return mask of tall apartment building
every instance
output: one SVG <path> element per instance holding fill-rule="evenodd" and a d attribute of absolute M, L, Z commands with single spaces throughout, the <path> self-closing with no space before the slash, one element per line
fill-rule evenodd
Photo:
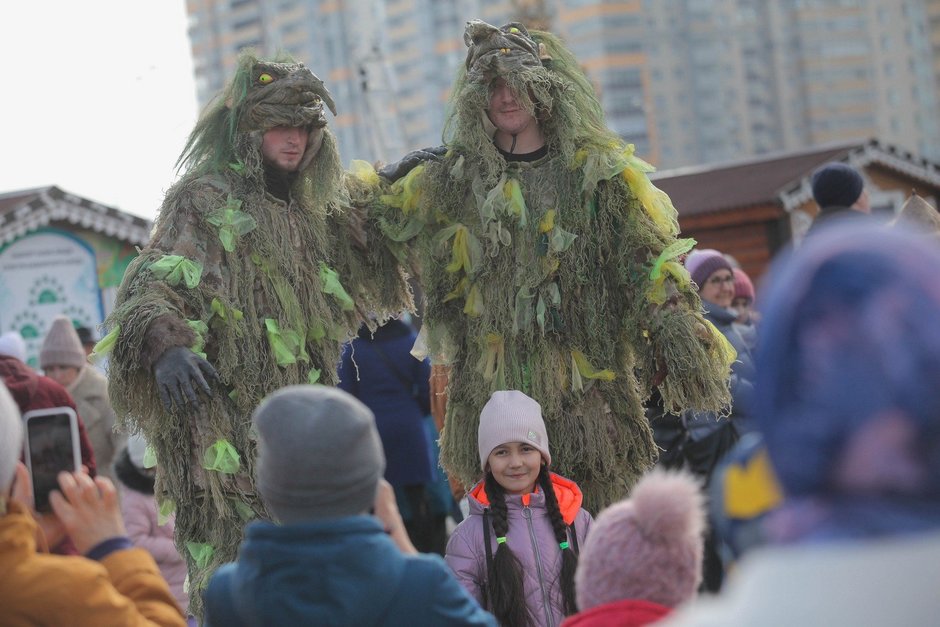
<path fill-rule="evenodd" d="M 283 49 L 309 65 L 328 84 L 340 112 L 331 125 L 339 139 L 343 159 L 393 160 L 408 150 L 440 143 L 448 95 L 455 71 L 466 55 L 462 35 L 465 20 L 476 17 L 498 25 L 521 16 L 547 24 L 564 38 L 595 84 L 611 128 L 636 145 L 639 153 L 661 167 L 675 167 L 873 136 L 931 158 L 940 159 L 940 0 L 196 0 L 187 0 L 199 100 L 204 105 L 233 71 L 239 48 L 251 45 L 267 55 Z"/>
<path fill-rule="evenodd" d="M 750 154 L 793 149 L 839 141 L 877 137 L 933 159 L 940 159 L 940 98 L 938 94 L 936 47 L 932 50 L 929 27 L 940 31 L 939 16 L 928 23 L 928 6 L 937 14 L 936 0 L 644 0 L 644 11 L 648 20 L 645 43 L 650 65 L 654 119 L 648 119 L 661 149 L 659 162 L 667 167 L 718 161 Z"/>

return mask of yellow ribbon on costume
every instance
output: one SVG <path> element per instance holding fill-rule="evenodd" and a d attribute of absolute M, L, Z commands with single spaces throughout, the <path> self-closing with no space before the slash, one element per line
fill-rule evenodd
<path fill-rule="evenodd" d="M 470 286 L 468 295 L 463 309 L 464 313 L 471 317 L 479 317 L 484 312 L 484 303 L 481 291 L 475 283 Z"/>
<path fill-rule="evenodd" d="M 725 336 L 711 322 L 706 319 L 704 322 L 712 335 L 713 343 L 710 350 L 715 360 L 725 368 L 729 369 L 737 358 L 737 354 L 736 350 Z"/>
<path fill-rule="evenodd" d="M 349 174 L 362 183 L 370 187 L 377 187 L 380 183 L 380 178 L 371 164 L 363 160 L 354 160 L 350 162 Z"/>
<path fill-rule="evenodd" d="M 467 277 L 463 277 L 457 284 L 454 289 L 445 296 L 442 302 L 448 302 L 455 299 L 464 297 L 469 289 L 470 285 L 469 279 Z"/>
<path fill-rule="evenodd" d="M 538 232 L 544 234 L 550 232 L 554 228 L 554 224 L 556 212 L 554 209 L 549 209 L 543 216 L 539 224 Z"/>
<path fill-rule="evenodd" d="M 679 233 L 678 214 L 668 195 L 653 184 L 647 174 L 656 170 L 653 166 L 633 154 L 635 149 L 634 144 L 629 144 L 623 154 L 627 162 L 627 166 L 622 173 L 624 179 L 643 206 L 650 218 L 663 233 L 671 237 Z"/>
<path fill-rule="evenodd" d="M 782 501 L 782 493 L 773 472 L 766 449 L 762 450 L 743 465 L 733 464 L 728 467 L 724 481 L 724 511 L 728 517 L 740 519 L 751 519 L 775 509 Z"/>
<path fill-rule="evenodd" d="M 380 200 L 390 206 L 401 208 L 403 213 L 407 215 L 413 212 L 420 202 L 422 193 L 421 188 L 416 179 L 424 172 L 425 164 L 420 164 L 412 169 L 409 173 L 397 181 L 391 186 L 390 194 L 380 196 Z"/>
<path fill-rule="evenodd" d="M 527 225 L 527 210 L 526 205 L 519 182 L 513 178 L 509 178 L 503 186 L 503 194 L 508 212 L 518 217 L 519 225 L 523 227 Z"/>
<path fill-rule="evenodd" d="M 606 381 L 613 381 L 616 377 L 616 373 L 609 369 L 599 370 L 595 369 L 584 354 L 579 351 L 571 351 L 573 367 L 573 371 L 577 371 L 580 378 L 592 379 Z M 574 380 L 574 372 L 573 374 L 573 382 Z"/>
<path fill-rule="evenodd" d="M 446 271 L 450 273 L 455 273 L 462 269 L 469 275 L 472 271 L 473 267 L 468 242 L 468 231 L 464 226 L 460 225 L 455 234 L 452 246 L 452 261 L 445 267 Z"/>
<path fill-rule="evenodd" d="M 491 388 L 496 390 L 505 388 L 505 344 L 502 336 L 494 333 L 490 333 L 485 336 L 484 349 L 478 364 L 478 368 L 484 380 L 491 383 Z"/>

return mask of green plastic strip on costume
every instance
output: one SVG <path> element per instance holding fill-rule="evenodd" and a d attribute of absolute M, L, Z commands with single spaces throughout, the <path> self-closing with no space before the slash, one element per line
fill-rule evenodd
<path fill-rule="evenodd" d="M 111 352 L 116 344 L 120 333 L 121 325 L 115 325 L 113 329 L 98 342 L 94 346 L 90 359 L 95 363 Z"/>
<path fill-rule="evenodd" d="M 148 444 L 145 448 L 144 456 L 142 462 L 144 468 L 148 469 L 156 467 L 158 463 L 156 452 L 152 445 Z"/>
<path fill-rule="evenodd" d="M 520 331 L 525 331 L 531 326 L 535 312 L 533 308 L 533 303 L 535 296 L 531 288 L 523 286 L 519 289 L 515 295 L 514 306 L 513 331 L 514 334 Z"/>
<path fill-rule="evenodd" d="M 186 545 L 187 550 L 198 568 L 201 569 L 206 569 L 212 559 L 215 550 L 213 546 L 207 543 L 187 542 Z"/>
<path fill-rule="evenodd" d="M 219 228 L 219 237 L 224 249 L 228 252 L 233 252 L 240 237 L 255 229 L 257 224 L 254 218 L 241 210 L 242 201 L 229 195 L 225 206 L 215 210 L 208 215 L 207 222 Z"/>
<path fill-rule="evenodd" d="M 244 175 L 246 168 L 245 164 L 239 160 L 238 162 L 230 163 L 228 164 L 230 169 L 240 175 Z"/>
<path fill-rule="evenodd" d="M 188 289 L 194 289 L 199 285 L 203 268 L 200 263 L 190 260 L 180 255 L 165 255 L 150 265 L 150 272 L 158 279 L 165 280 L 169 285 L 174 287 L 183 282 Z"/>
<path fill-rule="evenodd" d="M 225 439 L 219 439 L 204 452 L 203 466 L 205 469 L 214 471 L 225 474 L 233 474 L 237 473 L 240 467 L 240 457 L 237 451 L 231 443 Z"/>
<path fill-rule="evenodd" d="M 308 373 L 308 384 L 315 384 L 319 382 L 321 375 L 321 370 L 314 368 Z"/>
<path fill-rule="evenodd" d="M 247 522 L 256 518 L 256 514 L 249 505 L 237 498 L 230 498 L 229 501 L 231 503 L 240 519 L 244 522 Z"/>
<path fill-rule="evenodd" d="M 312 323 L 308 328 L 307 333 L 307 340 L 318 342 L 322 340 L 326 335 L 325 327 L 321 321 L 317 320 Z"/>
<path fill-rule="evenodd" d="M 558 253 L 565 252 L 573 243 L 578 236 L 563 229 L 559 226 L 555 226 L 553 229 L 549 238 L 550 247 L 553 252 Z"/>
<path fill-rule="evenodd" d="M 340 303 L 341 307 L 344 311 L 350 311 L 354 309 L 355 305 L 353 300 L 345 290 L 340 281 L 338 273 L 334 270 L 330 268 L 324 263 L 320 261 L 319 272 L 323 292 L 331 295 Z"/>
<path fill-rule="evenodd" d="M 669 296 L 666 283 L 669 278 L 673 278 L 676 288 L 683 291 L 690 285 L 691 279 L 687 270 L 679 263 L 675 259 L 691 250 L 697 242 L 692 238 L 678 240 L 664 249 L 654 263 L 649 276 L 652 283 L 647 293 L 647 300 L 654 304 L 659 305 L 665 303 Z"/>
<path fill-rule="evenodd" d="M 163 526 L 167 524 L 171 515 L 175 512 L 176 506 L 175 502 L 171 499 L 165 499 L 160 501 L 158 508 L 158 517 L 157 521 L 159 526 Z"/>
<path fill-rule="evenodd" d="M 205 338 L 208 332 L 208 327 L 205 322 L 198 320 L 186 320 L 187 325 L 191 328 L 196 336 L 196 342 L 190 347 L 193 352 L 201 357 L 201 358 L 206 359 L 206 353 L 204 352 Z"/>
<path fill-rule="evenodd" d="M 244 316 L 242 311 L 233 307 L 227 307 L 220 302 L 217 298 L 213 298 L 210 305 L 211 311 L 221 319 L 226 320 L 241 321 Z"/>
<path fill-rule="evenodd" d="M 294 331 L 290 329 L 281 329 L 276 320 L 267 317 L 264 321 L 268 339 L 278 365 L 282 367 L 296 363 L 299 359 L 303 361 L 308 361 L 300 336 Z"/>

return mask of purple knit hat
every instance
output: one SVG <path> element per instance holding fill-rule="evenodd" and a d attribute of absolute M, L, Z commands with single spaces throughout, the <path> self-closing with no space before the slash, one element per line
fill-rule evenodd
<path fill-rule="evenodd" d="M 583 544 L 575 577 L 577 602 L 581 612 L 605 604 L 628 599 L 645 600 L 672 608 L 694 597 L 701 579 L 705 520 L 704 498 L 694 478 L 689 474 L 654 470 L 643 477 L 634 488 L 630 499 L 615 503 L 600 513 Z"/>
<path fill-rule="evenodd" d="M 495 391 L 482 410 L 478 433 L 478 441 L 481 469 L 485 470 L 488 456 L 496 447 L 509 442 L 523 442 L 529 444 L 540 451 L 547 464 L 552 464 L 548 438 L 541 412 L 541 407 L 537 402 L 520 391 Z"/>
<path fill-rule="evenodd" d="M 686 259 L 685 266 L 690 274 L 692 279 L 700 289 L 708 278 L 715 272 L 721 269 L 725 269 L 732 271 L 732 266 L 722 253 L 714 249 L 696 249 L 691 252 Z"/>

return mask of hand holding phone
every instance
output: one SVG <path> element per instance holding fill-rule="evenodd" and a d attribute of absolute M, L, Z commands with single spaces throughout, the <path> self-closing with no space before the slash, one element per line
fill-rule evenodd
<path fill-rule="evenodd" d="M 49 493 L 58 488 L 58 476 L 60 472 L 75 472 L 81 469 L 81 455 L 77 415 L 71 407 L 57 407 L 26 412 L 23 416 L 25 429 L 24 456 L 26 466 L 29 471 L 33 488 L 33 500 L 35 511 L 42 513 L 50 513 Z"/>
<path fill-rule="evenodd" d="M 58 484 L 61 491 L 51 492 L 50 499 L 52 509 L 65 528 L 77 549 L 84 554 L 102 542 L 117 537 L 126 535 L 122 514 L 119 506 L 116 489 L 109 479 L 102 477 L 90 478 L 85 472 L 63 473 L 58 476 Z"/>

